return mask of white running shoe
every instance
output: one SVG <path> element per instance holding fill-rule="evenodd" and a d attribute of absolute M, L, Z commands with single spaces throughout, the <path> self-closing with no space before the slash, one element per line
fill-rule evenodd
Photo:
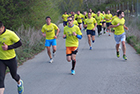
<path fill-rule="evenodd" d="M 53 61 L 53 59 L 50 59 L 49 63 L 52 63 Z"/>

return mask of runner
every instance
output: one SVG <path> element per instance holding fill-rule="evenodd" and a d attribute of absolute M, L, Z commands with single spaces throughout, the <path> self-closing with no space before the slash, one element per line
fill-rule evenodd
<path fill-rule="evenodd" d="M 117 11 L 117 16 L 119 17 L 116 17 L 112 22 L 112 26 L 111 24 L 110 28 L 115 28 L 115 30 L 114 35 L 115 33 L 114 37 L 116 42 L 116 49 L 117 57 L 119 58 L 120 57 L 119 50 L 120 40 L 122 44 L 123 56 L 124 59 L 127 60 L 126 53 L 126 48 L 125 41 L 126 35 L 125 34 L 124 27 L 127 31 L 128 29 L 129 28 L 124 25 L 125 24 L 124 13 L 125 12 L 119 11 L 118 13 Z"/>
<path fill-rule="evenodd" d="M 97 15 L 95 18 L 97 22 L 98 35 L 99 37 L 102 33 L 101 34 L 102 29 L 102 25 L 103 19 L 101 14 L 100 16 L 100 10 L 99 12 L 98 10 Z"/>
<path fill-rule="evenodd" d="M 108 27 L 111 25 L 112 13 L 111 15 L 110 10 L 108 10 L 106 15 L 105 16 L 106 23 L 107 27 L 107 32 L 109 32 L 109 37 L 111 34 L 111 29 Z"/>
<path fill-rule="evenodd" d="M 102 26 L 104 31 L 103 31 L 105 35 L 106 31 L 105 32 L 106 28 L 106 20 L 104 19 L 105 15 L 105 14 L 104 10 L 102 13 L 103 15 L 102 16 L 104 20 L 103 19 Z"/>
<path fill-rule="evenodd" d="M 5 28 L 2 22 L 0 20 L 0 94 L 4 94 L 4 90 L 5 86 L 4 85 L 4 81 L 6 69 L 8 67 L 10 71 L 10 73 L 13 79 L 17 82 L 18 92 L 20 94 L 22 94 L 24 91 L 23 82 L 20 78 L 20 77 L 17 73 L 17 64 L 15 50 L 13 49 L 20 47 L 22 44 L 19 37 L 12 31 Z"/>
<path fill-rule="evenodd" d="M 62 14 L 63 24 L 64 28 L 67 24 L 67 19 L 69 16 L 66 11 L 65 11 L 63 15 Z"/>
<path fill-rule="evenodd" d="M 79 25 L 80 31 L 82 28 L 82 21 L 83 15 L 79 12 L 81 11 L 78 11 L 76 17 L 77 21 Z"/>
<path fill-rule="evenodd" d="M 63 38 L 66 39 L 66 43 L 65 41 L 66 45 L 66 51 L 67 61 L 70 62 L 72 61 L 72 65 L 71 74 L 74 75 L 75 73 L 76 58 L 76 54 L 78 51 L 78 46 L 79 44 L 78 39 L 81 39 L 82 38 L 82 34 L 78 26 L 74 25 L 73 22 L 72 17 L 68 17 L 68 24 L 69 22 L 68 26 L 64 27 L 64 33 Z"/>
<path fill-rule="evenodd" d="M 91 17 L 91 13 L 89 11 L 88 16 L 87 20 L 86 18 L 84 25 L 86 25 L 83 27 L 87 27 L 87 31 L 88 41 L 90 48 L 90 50 L 92 50 L 91 41 L 91 36 L 92 38 L 92 43 L 96 42 L 95 41 L 95 29 L 97 26 L 97 21 L 95 20 L 96 19 Z M 94 24 L 95 24 L 95 25 L 94 26 Z"/>
<path fill-rule="evenodd" d="M 41 32 L 42 30 L 42 35 L 47 38 L 46 39 L 45 45 L 47 49 L 48 57 L 49 55 L 50 61 L 48 62 L 52 63 L 53 61 L 51 54 L 50 47 L 52 44 L 53 54 L 53 58 L 55 56 L 56 52 L 56 44 L 57 46 L 56 40 L 59 33 L 59 28 L 53 23 L 51 23 L 51 19 L 48 15 L 46 18 L 46 23 L 47 24 L 43 25 Z M 56 35 L 55 34 L 55 30 L 57 30 Z"/>

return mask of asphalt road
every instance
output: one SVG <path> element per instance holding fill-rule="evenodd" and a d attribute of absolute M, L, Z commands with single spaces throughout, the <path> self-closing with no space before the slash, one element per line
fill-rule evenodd
<path fill-rule="evenodd" d="M 75 76 L 70 74 L 71 67 L 71 63 L 70 63 L 66 61 L 65 48 L 65 41 L 62 37 L 63 33 L 63 27 L 61 23 L 59 26 L 61 28 L 61 32 L 58 39 L 57 40 L 57 53 L 53 63 L 52 64 L 48 63 L 49 59 L 46 50 L 45 50 L 37 55 L 32 59 L 25 62 L 22 66 L 18 67 L 18 72 L 23 80 L 24 82 L 25 91 L 24 94 L 140 94 L 140 56 L 136 52 L 130 45 L 126 43 L 127 50 L 126 54 L 128 58 L 128 60 L 127 61 L 123 60 L 122 55 L 122 49 L 120 52 L 120 58 L 116 58 L 115 43 L 113 34 L 113 32 L 109 38 L 108 34 L 104 34 L 99 37 L 95 37 L 96 39 L 94 44 L 92 44 L 93 50 L 89 50 L 89 48 L 85 31 L 82 31 L 84 37 L 80 40 L 79 51 L 76 58 L 77 58 L 76 72 Z M 9 73 L 6 75 L 5 82 L 6 87 L 5 89 L 5 93 L 3 94 L 17 94 L 17 86 L 16 82 L 12 79 Z"/>

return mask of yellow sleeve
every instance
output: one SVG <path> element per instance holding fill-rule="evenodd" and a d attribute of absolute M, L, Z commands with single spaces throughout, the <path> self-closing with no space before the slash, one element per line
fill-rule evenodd
<path fill-rule="evenodd" d="M 43 33 L 45 32 L 44 25 L 41 30 Z"/>
<path fill-rule="evenodd" d="M 19 41 L 21 39 L 15 34 L 16 33 L 12 31 L 10 37 L 11 41 L 15 43 Z"/>

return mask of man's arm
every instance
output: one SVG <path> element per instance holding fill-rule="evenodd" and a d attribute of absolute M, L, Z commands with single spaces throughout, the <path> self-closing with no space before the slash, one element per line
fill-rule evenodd
<path fill-rule="evenodd" d="M 109 28 L 114 28 L 119 26 L 121 24 L 119 23 L 116 25 L 110 25 Z"/>
<path fill-rule="evenodd" d="M 2 49 L 4 50 L 8 50 L 17 48 L 21 46 L 22 44 L 20 40 L 19 41 L 13 44 L 8 46 L 7 44 L 3 43 Z"/>
<path fill-rule="evenodd" d="M 58 27 L 56 34 L 54 38 L 57 39 L 57 37 L 60 31 Z"/>
<path fill-rule="evenodd" d="M 127 30 L 129 30 L 129 28 L 124 25 L 124 28 Z"/>

